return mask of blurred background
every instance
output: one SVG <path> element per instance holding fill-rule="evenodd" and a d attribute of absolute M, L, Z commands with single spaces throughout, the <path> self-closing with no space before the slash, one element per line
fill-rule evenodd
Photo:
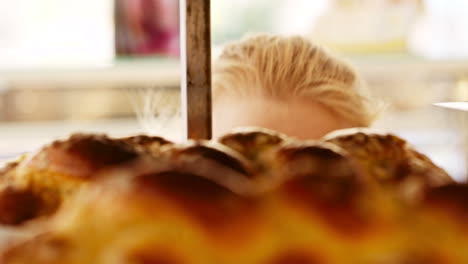
<path fill-rule="evenodd" d="M 73 132 L 101 132 L 116 136 L 138 133 L 158 134 L 174 140 L 182 138 L 179 103 L 180 83 L 178 0 L 15 0 L 0 0 L 0 162 L 24 152 L 33 150 L 54 139 L 66 137 Z M 212 0 L 212 31 L 213 51 L 215 56 L 226 42 L 239 38 L 249 32 L 263 32 L 306 35 L 349 60 L 367 81 L 373 93 L 387 103 L 388 107 L 374 127 L 396 133 L 409 141 L 459 180 L 465 180 L 467 168 L 468 114 L 432 107 L 432 103 L 445 100 L 468 101 L 468 0 L 288 0 Z"/>

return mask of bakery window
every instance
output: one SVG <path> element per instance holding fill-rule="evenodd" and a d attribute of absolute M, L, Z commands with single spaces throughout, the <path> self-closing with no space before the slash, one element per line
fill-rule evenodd
<path fill-rule="evenodd" d="M 31 150 L 55 138 L 77 131 L 105 132 L 117 136 L 143 132 L 157 134 L 173 139 L 180 137 L 179 83 L 180 79 L 178 24 L 178 1 L 174 0 L 40 0 L 21 0 L 0 2 L 0 158 Z M 212 31 L 213 51 L 215 56 L 226 42 L 239 38 L 248 33 L 262 32 L 305 35 L 329 49 L 346 57 L 366 79 L 372 92 L 387 103 L 387 108 L 375 126 L 402 136 L 459 179 L 464 179 L 466 172 L 466 114 L 434 108 L 431 103 L 451 100 L 466 101 L 468 73 L 468 33 L 466 35 L 468 4 L 465 0 L 454 0 L 447 3 L 436 0 L 289 0 L 213 0 L 212 5 Z"/>

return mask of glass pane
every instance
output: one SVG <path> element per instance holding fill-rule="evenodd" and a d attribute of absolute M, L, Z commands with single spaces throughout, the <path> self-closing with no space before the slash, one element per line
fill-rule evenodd
<path fill-rule="evenodd" d="M 468 73 L 468 34 L 466 30 L 468 23 L 468 2 L 463 0 L 450 1 L 426 0 L 328 0 L 310 1 L 306 0 L 272 1 L 255 0 L 241 1 L 218 0 L 213 2 L 213 39 L 217 55 L 226 42 L 238 39 L 249 33 L 264 32 L 276 34 L 300 34 L 323 46 L 351 62 L 366 81 L 372 93 L 384 101 L 387 107 L 373 127 L 395 133 L 407 139 L 419 149 L 430 156 L 436 163 L 445 168 L 457 179 L 462 180 L 466 177 L 466 133 L 461 121 L 464 114 L 436 108 L 431 104 L 440 101 L 453 100 L 466 101 L 466 80 Z"/>
<path fill-rule="evenodd" d="M 37 148 L 55 139 L 67 137 L 73 132 L 89 132 L 106 133 L 116 137 L 139 133 L 158 134 L 174 140 L 179 138 L 180 115 L 179 88 L 180 73 L 178 56 L 179 50 L 179 9 L 177 0 L 86 0 L 82 1 L 68 0 L 29 0 L 7 1 L 0 0 L 0 161 Z"/>

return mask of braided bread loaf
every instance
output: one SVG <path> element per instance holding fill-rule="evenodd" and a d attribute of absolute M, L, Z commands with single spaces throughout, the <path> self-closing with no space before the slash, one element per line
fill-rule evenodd
<path fill-rule="evenodd" d="M 130 161 L 145 153 L 156 153 L 160 146 L 172 144 L 159 137 L 139 136 L 117 139 L 112 139 L 102 135 L 74 134 L 69 139 L 56 141 L 35 153 L 23 156 L 16 161 L 10 163 L 0 171 L 0 224 L 9 225 L 17 225 L 29 220 L 54 213 L 62 203 L 66 199 L 83 185 L 96 180 L 97 172 L 101 169 Z"/>
<path fill-rule="evenodd" d="M 1 253 L 0 263 L 213 263 L 312 264 L 321 263 L 412 263 L 468 263 L 468 231 L 465 224 L 468 219 L 468 186 L 453 182 L 443 170 L 395 136 L 375 134 L 368 131 L 355 131 L 326 136 L 322 141 L 297 141 L 263 129 L 231 133 L 215 141 L 193 141 L 182 144 L 173 144 L 159 138 L 139 137 L 113 140 L 103 136 L 76 135 L 67 140 L 54 143 L 34 155 L 8 167 L 3 177 L 4 190 L 13 189 L 19 193 L 28 193 L 39 202 L 37 212 L 46 212 L 50 216 L 41 234 L 15 243 Z M 42 214 L 28 214 L 30 220 Z"/>

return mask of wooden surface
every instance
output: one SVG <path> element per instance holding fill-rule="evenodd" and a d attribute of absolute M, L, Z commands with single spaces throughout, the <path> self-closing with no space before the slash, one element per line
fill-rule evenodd
<path fill-rule="evenodd" d="M 186 134 L 189 139 L 210 139 L 212 130 L 211 106 L 211 51 L 210 16 L 210 0 L 180 0 L 181 22 L 181 48 L 182 80 L 182 110 L 186 124 Z"/>

